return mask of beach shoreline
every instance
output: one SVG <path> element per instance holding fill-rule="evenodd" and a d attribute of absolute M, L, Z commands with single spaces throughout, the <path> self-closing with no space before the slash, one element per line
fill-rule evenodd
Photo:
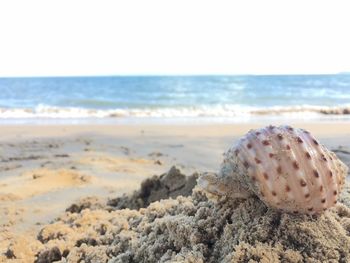
<path fill-rule="evenodd" d="M 281 120 L 262 120 L 254 122 L 249 121 L 242 123 L 212 123 L 200 122 L 196 123 L 182 122 L 167 122 L 164 120 L 156 123 L 149 122 L 139 123 L 96 123 L 92 122 L 82 123 L 66 123 L 54 122 L 46 124 L 40 123 L 33 123 L 19 124 L 15 123 L 9 124 L 0 124 L 0 140 L 12 139 L 21 137 L 25 138 L 34 137 L 55 137 L 82 134 L 95 134 L 120 136 L 131 135 L 139 135 L 146 131 L 159 135 L 174 135 L 185 134 L 190 136 L 195 134 L 217 136 L 237 136 L 242 135 L 251 129 L 269 125 L 289 125 L 306 129 L 318 136 L 328 135 L 334 136 L 350 134 L 350 122 L 338 120 L 328 121 L 317 121 L 293 120 L 289 121 Z"/>

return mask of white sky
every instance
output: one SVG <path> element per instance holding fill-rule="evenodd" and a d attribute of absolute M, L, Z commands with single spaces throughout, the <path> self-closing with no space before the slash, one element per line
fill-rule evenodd
<path fill-rule="evenodd" d="M 170 74 L 264 74 L 307 73 L 336 73 L 350 70 L 350 1 L 324 0 L 256 0 L 228 1 L 214 0 L 210 1 L 200 0 L 133 0 L 115 1 L 61 0 L 53 1 L 23 0 L 0 1 L 0 76 L 89 75 Z"/>

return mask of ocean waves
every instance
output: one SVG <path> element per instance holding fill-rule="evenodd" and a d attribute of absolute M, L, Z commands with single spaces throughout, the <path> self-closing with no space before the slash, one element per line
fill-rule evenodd
<path fill-rule="evenodd" d="M 73 122 L 77 119 L 87 122 L 122 122 L 132 119 L 136 122 L 148 121 L 153 118 L 157 121 L 183 119 L 188 122 L 206 120 L 215 121 L 258 121 L 268 117 L 290 119 L 345 119 L 350 120 L 350 75 L 334 74 L 332 75 L 291 75 L 259 76 L 123 76 L 97 77 L 0 78 L 0 122 L 33 122 L 37 120 L 52 123 Z"/>
<path fill-rule="evenodd" d="M 156 107 L 140 108 L 118 109 L 92 109 L 76 107 L 60 107 L 45 105 L 39 105 L 33 108 L 0 108 L 0 119 L 36 119 L 40 118 L 59 119 L 75 119 L 98 118 L 98 119 L 109 118 L 195 118 L 207 117 L 214 118 L 228 118 L 257 116 L 280 116 L 284 117 L 289 116 L 294 117 L 311 118 L 315 117 L 319 118 L 326 115 L 331 116 L 350 115 L 350 105 L 343 105 L 335 107 L 306 105 L 292 106 L 253 107 L 240 105 L 216 105 L 206 106 L 208 105 L 189 107 Z"/>

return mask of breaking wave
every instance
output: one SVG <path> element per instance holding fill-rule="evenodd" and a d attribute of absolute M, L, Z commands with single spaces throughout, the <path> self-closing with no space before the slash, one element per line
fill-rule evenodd
<path fill-rule="evenodd" d="M 130 117 L 137 118 L 145 118 L 149 117 L 156 118 L 161 117 L 165 118 L 208 117 L 218 117 L 227 118 L 234 117 L 270 115 L 277 116 L 286 116 L 319 117 L 323 115 L 346 115 L 350 114 L 350 105 L 339 106 L 337 107 L 315 106 L 307 105 L 281 107 L 283 106 L 263 107 L 254 107 L 238 105 L 201 106 L 191 107 L 172 107 L 166 108 L 162 107 L 154 108 L 141 108 L 119 109 L 90 109 L 75 107 L 60 107 L 40 105 L 34 108 L 0 108 L 0 119 L 19 119 L 42 118 L 64 119 L 97 118 L 126 118 Z"/>

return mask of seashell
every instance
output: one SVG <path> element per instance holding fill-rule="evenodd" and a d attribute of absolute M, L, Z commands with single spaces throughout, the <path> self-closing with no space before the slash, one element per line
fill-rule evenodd
<path fill-rule="evenodd" d="M 261 199 L 267 206 L 289 212 L 307 214 L 319 213 L 336 204 L 338 196 L 344 185 L 348 169 L 346 165 L 338 159 L 336 155 L 321 144 L 307 131 L 286 126 L 269 126 L 264 128 L 250 131 L 225 153 L 225 157 L 218 174 L 210 173 L 203 173 L 198 180 L 198 185 L 208 192 L 218 195 L 223 195 L 235 198 L 245 198 L 255 195 Z"/>

